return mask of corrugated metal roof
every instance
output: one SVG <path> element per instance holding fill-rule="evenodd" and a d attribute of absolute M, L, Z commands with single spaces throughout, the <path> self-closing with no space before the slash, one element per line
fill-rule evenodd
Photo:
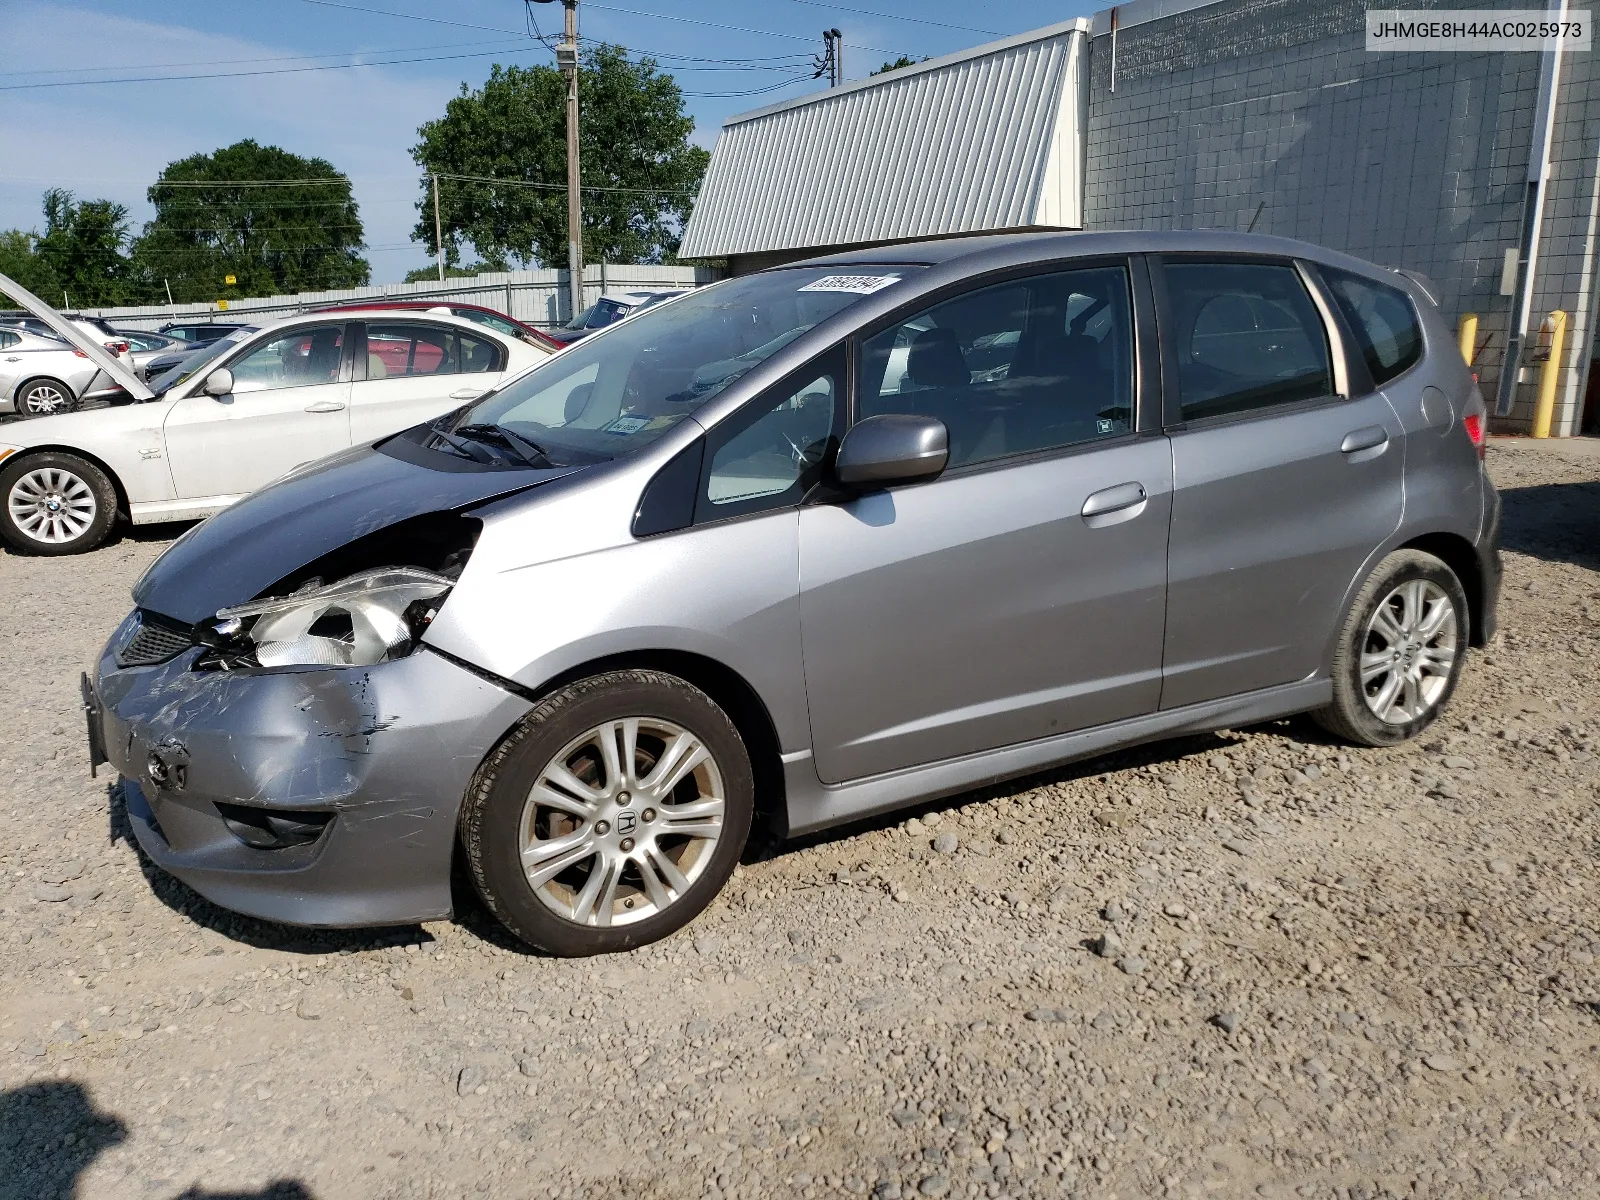
<path fill-rule="evenodd" d="M 1076 228 L 1081 222 L 1080 149 L 1080 95 L 1088 20 L 1077 19 L 836 89 L 735 116 L 725 122 L 678 254 L 685 259 L 1023 228 Z"/>

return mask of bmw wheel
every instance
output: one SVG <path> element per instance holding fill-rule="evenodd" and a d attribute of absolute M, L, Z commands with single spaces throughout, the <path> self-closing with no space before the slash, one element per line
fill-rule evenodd
<path fill-rule="evenodd" d="M 472 882 L 492 913 L 520 940 L 554 955 L 581 956 L 629 949 L 659 940 L 690 922 L 722 888 L 744 849 L 754 809 L 753 780 L 748 753 L 732 721 L 706 694 L 680 678 L 650 670 L 624 670 L 580 680 L 546 697 L 482 766 L 464 803 L 461 825 L 463 847 Z"/>
<path fill-rule="evenodd" d="M 71 454 L 49 452 L 15 457 L 0 470 L 0 536 L 17 549 L 43 555 L 63 555 L 87 551 L 104 541 L 116 520 L 117 494 L 105 473 L 92 464 Z"/>
<path fill-rule="evenodd" d="M 39 379 L 30 382 L 17 394 L 16 411 L 26 417 L 46 416 L 69 411 L 75 406 L 75 398 L 67 386 L 53 379 Z"/>
<path fill-rule="evenodd" d="M 1438 717 L 1457 685 L 1468 644 L 1470 619 L 1464 591 L 1454 572 L 1442 560 L 1420 551 L 1404 550 L 1389 554 L 1373 572 L 1353 603 L 1334 656 L 1332 704 L 1314 715 L 1325 728 L 1352 741 L 1369 746 L 1393 745 L 1417 735 Z"/>

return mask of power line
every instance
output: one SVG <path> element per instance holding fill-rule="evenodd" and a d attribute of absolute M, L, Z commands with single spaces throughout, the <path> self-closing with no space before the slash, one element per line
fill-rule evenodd
<path fill-rule="evenodd" d="M 40 68 L 11 71 L 12 75 L 81 74 L 102 71 L 137 69 L 156 70 L 200 66 L 213 66 L 288 61 L 306 61 L 363 54 L 398 54 L 457 49 L 492 44 L 487 41 L 481 41 L 454 44 L 330 52 L 321 54 L 284 55 L 225 60 L 210 60 L 170 63 L 105 64 L 100 66 L 71 68 Z"/>
<path fill-rule="evenodd" d="M 994 36 L 1001 36 L 998 32 L 984 29 L 895 13 L 876 12 L 830 3 L 825 0 L 790 0 L 795 3 L 837 11 L 849 12 L 870 17 L 922 24 L 966 32 L 974 32 Z M 872 49 L 872 47 L 859 47 L 865 49 Z"/>
<path fill-rule="evenodd" d="M 672 21 L 738 32 L 749 33 L 811 43 L 815 41 L 812 37 L 720 23 L 675 15 L 628 9 L 597 3 L 592 0 L 585 0 L 586 6 L 590 8 L 649 18 Z M 897 55 L 903 52 L 851 42 L 851 46 L 889 55 Z M 306 0 L 306 2 L 323 3 L 330 0 Z"/>
<path fill-rule="evenodd" d="M 127 77 L 104 79 L 39 82 L 20 84 L 0 85 L 0 90 L 28 90 L 57 87 L 73 87 L 133 83 L 197 80 L 224 78 L 232 79 L 259 76 L 442 61 L 516 54 L 533 52 L 534 46 L 447 55 L 432 55 L 406 59 L 395 59 L 358 63 L 344 63 L 292 68 L 276 68 L 251 71 Z"/>

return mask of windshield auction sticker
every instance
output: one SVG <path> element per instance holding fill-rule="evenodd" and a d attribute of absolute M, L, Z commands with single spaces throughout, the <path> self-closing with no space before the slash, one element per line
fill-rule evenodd
<path fill-rule="evenodd" d="M 1366 17 L 1366 49 L 1370 52 L 1431 52 L 1588 51 L 1591 47 L 1591 22 L 1588 10 L 1465 10 L 1433 9 L 1429 10 L 1368 10 Z"/>
<path fill-rule="evenodd" d="M 865 295 L 881 290 L 899 281 L 901 277 L 897 275 L 830 275 L 796 289 L 801 292 L 841 292 Z"/>

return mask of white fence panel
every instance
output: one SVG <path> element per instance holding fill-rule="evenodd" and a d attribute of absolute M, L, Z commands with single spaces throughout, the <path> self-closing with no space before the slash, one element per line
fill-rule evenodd
<path fill-rule="evenodd" d="M 224 313 L 216 303 L 135 306 L 81 310 L 122 327 L 154 329 L 167 321 L 212 318 L 223 320 L 271 319 L 323 304 L 370 300 L 424 298 L 478 304 L 497 309 L 536 327 L 551 327 L 571 320 L 567 270 L 561 269 L 483 273 L 473 277 L 386 285 L 230 300 Z M 584 305 L 596 301 L 603 293 L 675 286 L 701 286 L 719 277 L 714 268 L 684 266 L 591 264 L 584 269 Z"/>

